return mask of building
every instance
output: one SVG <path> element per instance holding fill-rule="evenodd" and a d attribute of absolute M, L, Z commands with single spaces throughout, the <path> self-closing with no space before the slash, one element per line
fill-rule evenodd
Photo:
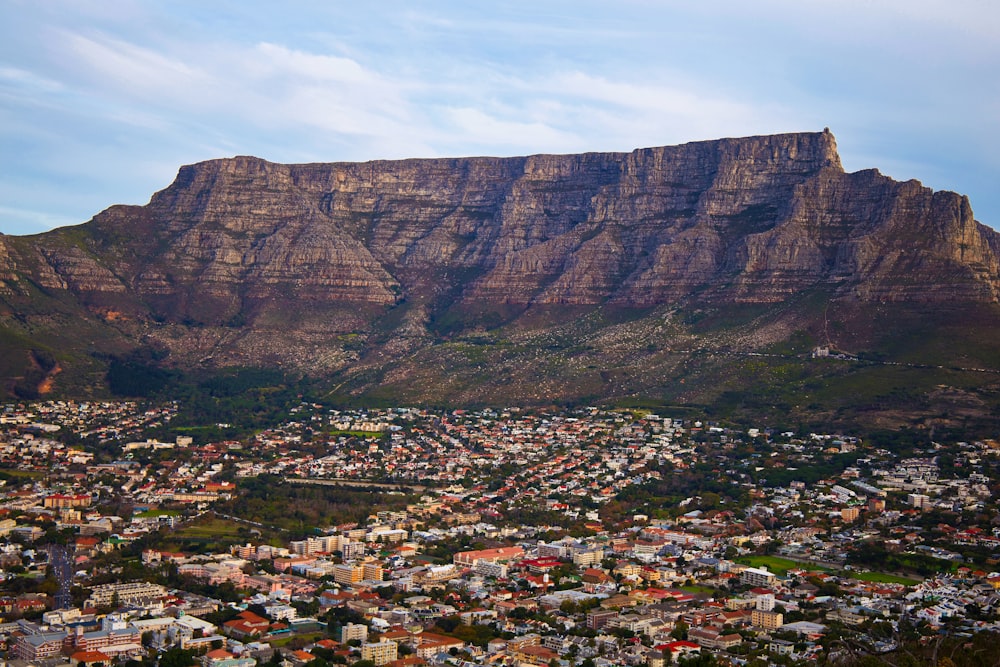
<path fill-rule="evenodd" d="M 604 550 L 601 548 L 573 551 L 572 558 L 573 563 L 579 567 L 587 567 L 599 565 L 602 561 L 604 557 Z"/>
<path fill-rule="evenodd" d="M 13 653 L 18 659 L 34 662 L 59 655 L 63 652 L 64 642 L 68 635 L 65 631 L 60 631 L 25 635 L 18 637 L 15 641 L 13 648 Z"/>
<path fill-rule="evenodd" d="M 754 595 L 754 609 L 765 611 L 773 611 L 775 607 L 775 595 L 769 591 L 768 592 L 764 592 Z"/>
<path fill-rule="evenodd" d="M 299 649 L 291 651 L 285 654 L 285 661 L 282 663 L 293 667 L 303 667 L 316 659 L 315 655 L 307 651 Z"/>
<path fill-rule="evenodd" d="M 767 611 L 755 608 L 752 612 L 752 618 L 751 622 L 754 627 L 758 627 L 767 630 L 774 630 L 780 628 L 783 623 L 783 617 L 782 613 L 774 611 Z"/>
<path fill-rule="evenodd" d="M 671 656 L 670 662 L 677 662 L 680 658 L 684 658 L 700 654 L 701 648 L 697 643 L 684 640 L 679 640 L 657 646 L 656 649 L 662 651 L 664 656 L 668 655 Z"/>
<path fill-rule="evenodd" d="M 852 522 L 856 520 L 860 515 L 860 508 L 856 506 L 852 506 L 848 507 L 841 508 L 841 517 L 844 522 Z"/>
<path fill-rule="evenodd" d="M 765 569 L 748 567 L 741 574 L 741 583 L 756 587 L 768 587 L 774 584 L 776 578 L 775 574 Z"/>
<path fill-rule="evenodd" d="M 222 648 L 210 651 L 200 658 L 203 667 L 254 667 L 257 661 L 251 657 L 238 657 Z"/>
<path fill-rule="evenodd" d="M 794 650 L 794 643 L 786 640 L 776 639 L 771 639 L 768 645 L 768 652 L 784 656 L 791 655 Z"/>
<path fill-rule="evenodd" d="M 345 539 L 340 544 L 340 549 L 343 559 L 347 560 L 362 557 L 365 553 L 366 544 L 362 541 L 350 540 Z"/>
<path fill-rule="evenodd" d="M 87 494 L 77 494 L 73 495 L 63 494 L 53 494 L 44 498 L 43 504 L 45 508 L 56 508 L 60 509 L 67 508 L 86 507 L 90 505 L 92 500 L 91 496 Z"/>
<path fill-rule="evenodd" d="M 457 650 L 462 650 L 465 646 L 464 641 L 448 636 L 428 632 L 424 632 L 419 635 L 416 650 L 416 655 L 421 658 L 428 660 L 437 654 L 443 652 L 447 653 L 453 648 Z"/>
<path fill-rule="evenodd" d="M 493 549 L 459 552 L 454 555 L 454 564 L 464 566 L 472 566 L 479 560 L 485 560 L 491 562 L 506 562 L 512 560 L 524 558 L 524 550 L 520 547 L 515 546 L 513 547 L 505 547 Z"/>
<path fill-rule="evenodd" d="M 615 610 L 598 609 L 586 613 L 586 625 L 588 629 L 599 630 L 608 625 L 619 616 L 619 612 Z"/>
<path fill-rule="evenodd" d="M 77 632 L 72 638 L 73 646 L 76 651 L 99 651 L 113 657 L 124 654 L 142 652 L 141 632 L 133 627 L 123 627 L 123 623 L 110 624 L 105 621 L 101 630 L 84 633 L 78 625 Z"/>
<path fill-rule="evenodd" d="M 559 654 L 551 649 L 540 645 L 527 645 L 508 650 L 508 653 L 512 659 L 521 664 L 538 665 L 547 665 L 560 658 Z"/>
<path fill-rule="evenodd" d="M 489 577 L 504 578 L 508 577 L 508 568 L 506 564 L 493 562 L 482 560 L 478 560 L 473 567 L 473 571 L 478 574 Z"/>
<path fill-rule="evenodd" d="M 166 590 L 162 585 L 145 582 L 127 582 L 129 583 L 108 584 L 100 585 L 93 588 L 89 599 L 85 602 L 85 606 L 96 607 L 117 605 L 122 606 L 140 606 L 145 605 L 166 595 Z"/>
<path fill-rule="evenodd" d="M 340 641 L 345 644 L 352 640 L 357 640 L 364 643 L 368 637 L 368 626 L 361 624 L 348 623 L 341 627 L 341 636 Z"/>
<path fill-rule="evenodd" d="M 269 620 L 250 611 L 243 611 L 236 618 L 226 622 L 223 627 L 227 634 L 241 640 L 245 640 L 257 638 L 268 632 L 270 625 Z"/>
<path fill-rule="evenodd" d="M 334 582 L 344 585 L 350 585 L 364 580 L 364 568 L 360 566 L 349 564 L 338 564 L 333 569 Z"/>
<path fill-rule="evenodd" d="M 398 647 L 396 643 L 391 641 L 382 641 L 375 643 L 363 643 L 361 649 L 361 660 L 371 660 L 376 666 L 380 667 L 389 663 L 397 659 L 398 651 Z"/>
<path fill-rule="evenodd" d="M 362 565 L 362 579 L 369 581 L 382 581 L 384 577 L 383 569 L 380 563 L 374 561 L 372 562 L 367 562 Z"/>
<path fill-rule="evenodd" d="M 113 659 L 106 654 L 100 651 L 79 651 L 74 653 L 70 657 L 70 663 L 71 667 L 109 667 L 112 663 Z"/>
<path fill-rule="evenodd" d="M 736 633 L 723 634 L 714 629 L 709 629 L 695 628 L 688 631 L 688 639 L 705 648 L 725 650 L 738 645 L 742 643 L 742 636 Z"/>

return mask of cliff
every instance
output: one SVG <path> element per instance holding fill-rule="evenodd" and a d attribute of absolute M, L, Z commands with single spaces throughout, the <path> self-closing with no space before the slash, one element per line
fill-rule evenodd
<path fill-rule="evenodd" d="M 112 206 L 86 224 L 33 237 L 0 237 L 0 322 L 24 348 L 52 347 L 61 338 L 57 328 L 78 317 L 99 332 L 88 354 L 116 354 L 144 344 L 165 352 L 168 365 L 277 365 L 322 374 L 377 368 L 383 378 L 399 369 L 399 354 L 416 355 L 468 332 L 528 335 L 601 312 L 623 321 L 648 313 L 710 308 L 781 307 L 807 294 L 821 294 L 829 330 L 830 303 L 856 314 L 891 303 L 908 307 L 992 309 L 1000 297 L 998 234 L 975 221 L 968 200 L 952 192 L 933 192 L 914 181 L 899 183 L 872 170 L 845 174 L 832 135 L 826 131 L 711 141 L 617 153 L 283 165 L 249 157 L 215 160 L 181 168 L 175 181 L 143 207 Z M 776 332 L 756 325 L 752 347 L 774 343 L 790 333 L 788 323 Z M 667 340 L 653 340 L 645 346 L 669 346 Z"/>

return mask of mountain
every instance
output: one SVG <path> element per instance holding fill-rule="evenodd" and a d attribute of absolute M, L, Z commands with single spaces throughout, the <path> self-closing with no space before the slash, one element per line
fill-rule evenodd
<path fill-rule="evenodd" d="M 323 379 L 338 396 L 371 400 L 509 404 L 621 400 L 662 404 L 764 409 L 752 396 L 761 396 L 778 413 L 833 416 L 851 405 L 884 424 L 968 421 L 992 415 L 1000 352 L 991 335 L 1000 320 L 1000 234 L 975 221 L 967 197 L 890 179 L 875 170 L 844 173 L 832 133 L 827 131 L 709 141 L 617 153 L 283 165 L 246 156 L 182 166 L 175 181 L 143 206 L 112 206 L 85 224 L 30 237 L 0 236 L 0 374 L 14 393 L 100 393 L 109 363 L 191 371 L 243 366 L 277 367 Z M 834 357 L 812 358 L 815 347 L 833 347 Z"/>

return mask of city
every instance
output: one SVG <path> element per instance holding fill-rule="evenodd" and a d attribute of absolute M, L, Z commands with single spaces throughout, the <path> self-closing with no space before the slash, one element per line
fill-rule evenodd
<path fill-rule="evenodd" d="M 939 442 L 906 436 L 779 432 L 761 426 L 735 427 L 696 418 L 597 408 L 518 410 L 339 409 L 303 402 L 279 425 L 240 438 L 203 441 L 199 430 L 170 426 L 178 407 L 123 401 L 91 402 L 55 401 L 4 405 L 0 419 L 3 644 L 9 664 L 151 664 L 244 667 L 255 664 L 466 665 L 663 665 L 673 662 L 765 665 L 892 655 L 905 651 L 972 650 L 1000 626 L 1000 525 L 995 498 L 1000 471 L 1000 442 Z"/>

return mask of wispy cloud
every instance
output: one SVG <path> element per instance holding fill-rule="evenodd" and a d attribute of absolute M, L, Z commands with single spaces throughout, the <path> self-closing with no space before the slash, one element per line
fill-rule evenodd
<path fill-rule="evenodd" d="M 16 89 L 22 93 L 52 93 L 62 91 L 65 87 L 59 82 L 20 68 L 5 66 L 0 66 L 0 88 L 9 89 Z"/>
<path fill-rule="evenodd" d="M 186 91 L 204 91 L 212 78 L 199 67 L 177 58 L 128 41 L 104 35 L 93 37 L 62 30 L 59 38 L 64 44 L 69 56 L 75 60 L 80 79 L 86 80 L 87 85 L 104 88 L 122 96 L 139 96 L 161 100 L 169 100 L 171 96 Z"/>
<path fill-rule="evenodd" d="M 582 138 L 543 122 L 525 122 L 501 118 L 476 108 L 455 108 L 446 110 L 449 130 L 458 134 L 463 141 L 486 146 L 515 146 L 522 148 L 534 147 L 533 151 L 529 148 L 529 152 L 537 152 L 565 149 L 565 147 L 580 144 Z"/>
<path fill-rule="evenodd" d="M 266 77 L 283 76 L 291 73 L 300 78 L 323 82 L 367 85 L 380 77 L 367 70 L 354 60 L 338 56 L 308 53 L 291 49 L 284 46 L 265 42 L 257 45 L 255 51 L 258 56 L 254 61 L 255 72 Z"/>
<path fill-rule="evenodd" d="M 4 227 L 17 227 L 17 234 L 28 234 L 45 232 L 56 227 L 78 224 L 83 221 L 70 217 L 53 214 L 47 211 L 31 210 L 4 206 L 0 206 L 0 233 L 4 233 Z"/>

